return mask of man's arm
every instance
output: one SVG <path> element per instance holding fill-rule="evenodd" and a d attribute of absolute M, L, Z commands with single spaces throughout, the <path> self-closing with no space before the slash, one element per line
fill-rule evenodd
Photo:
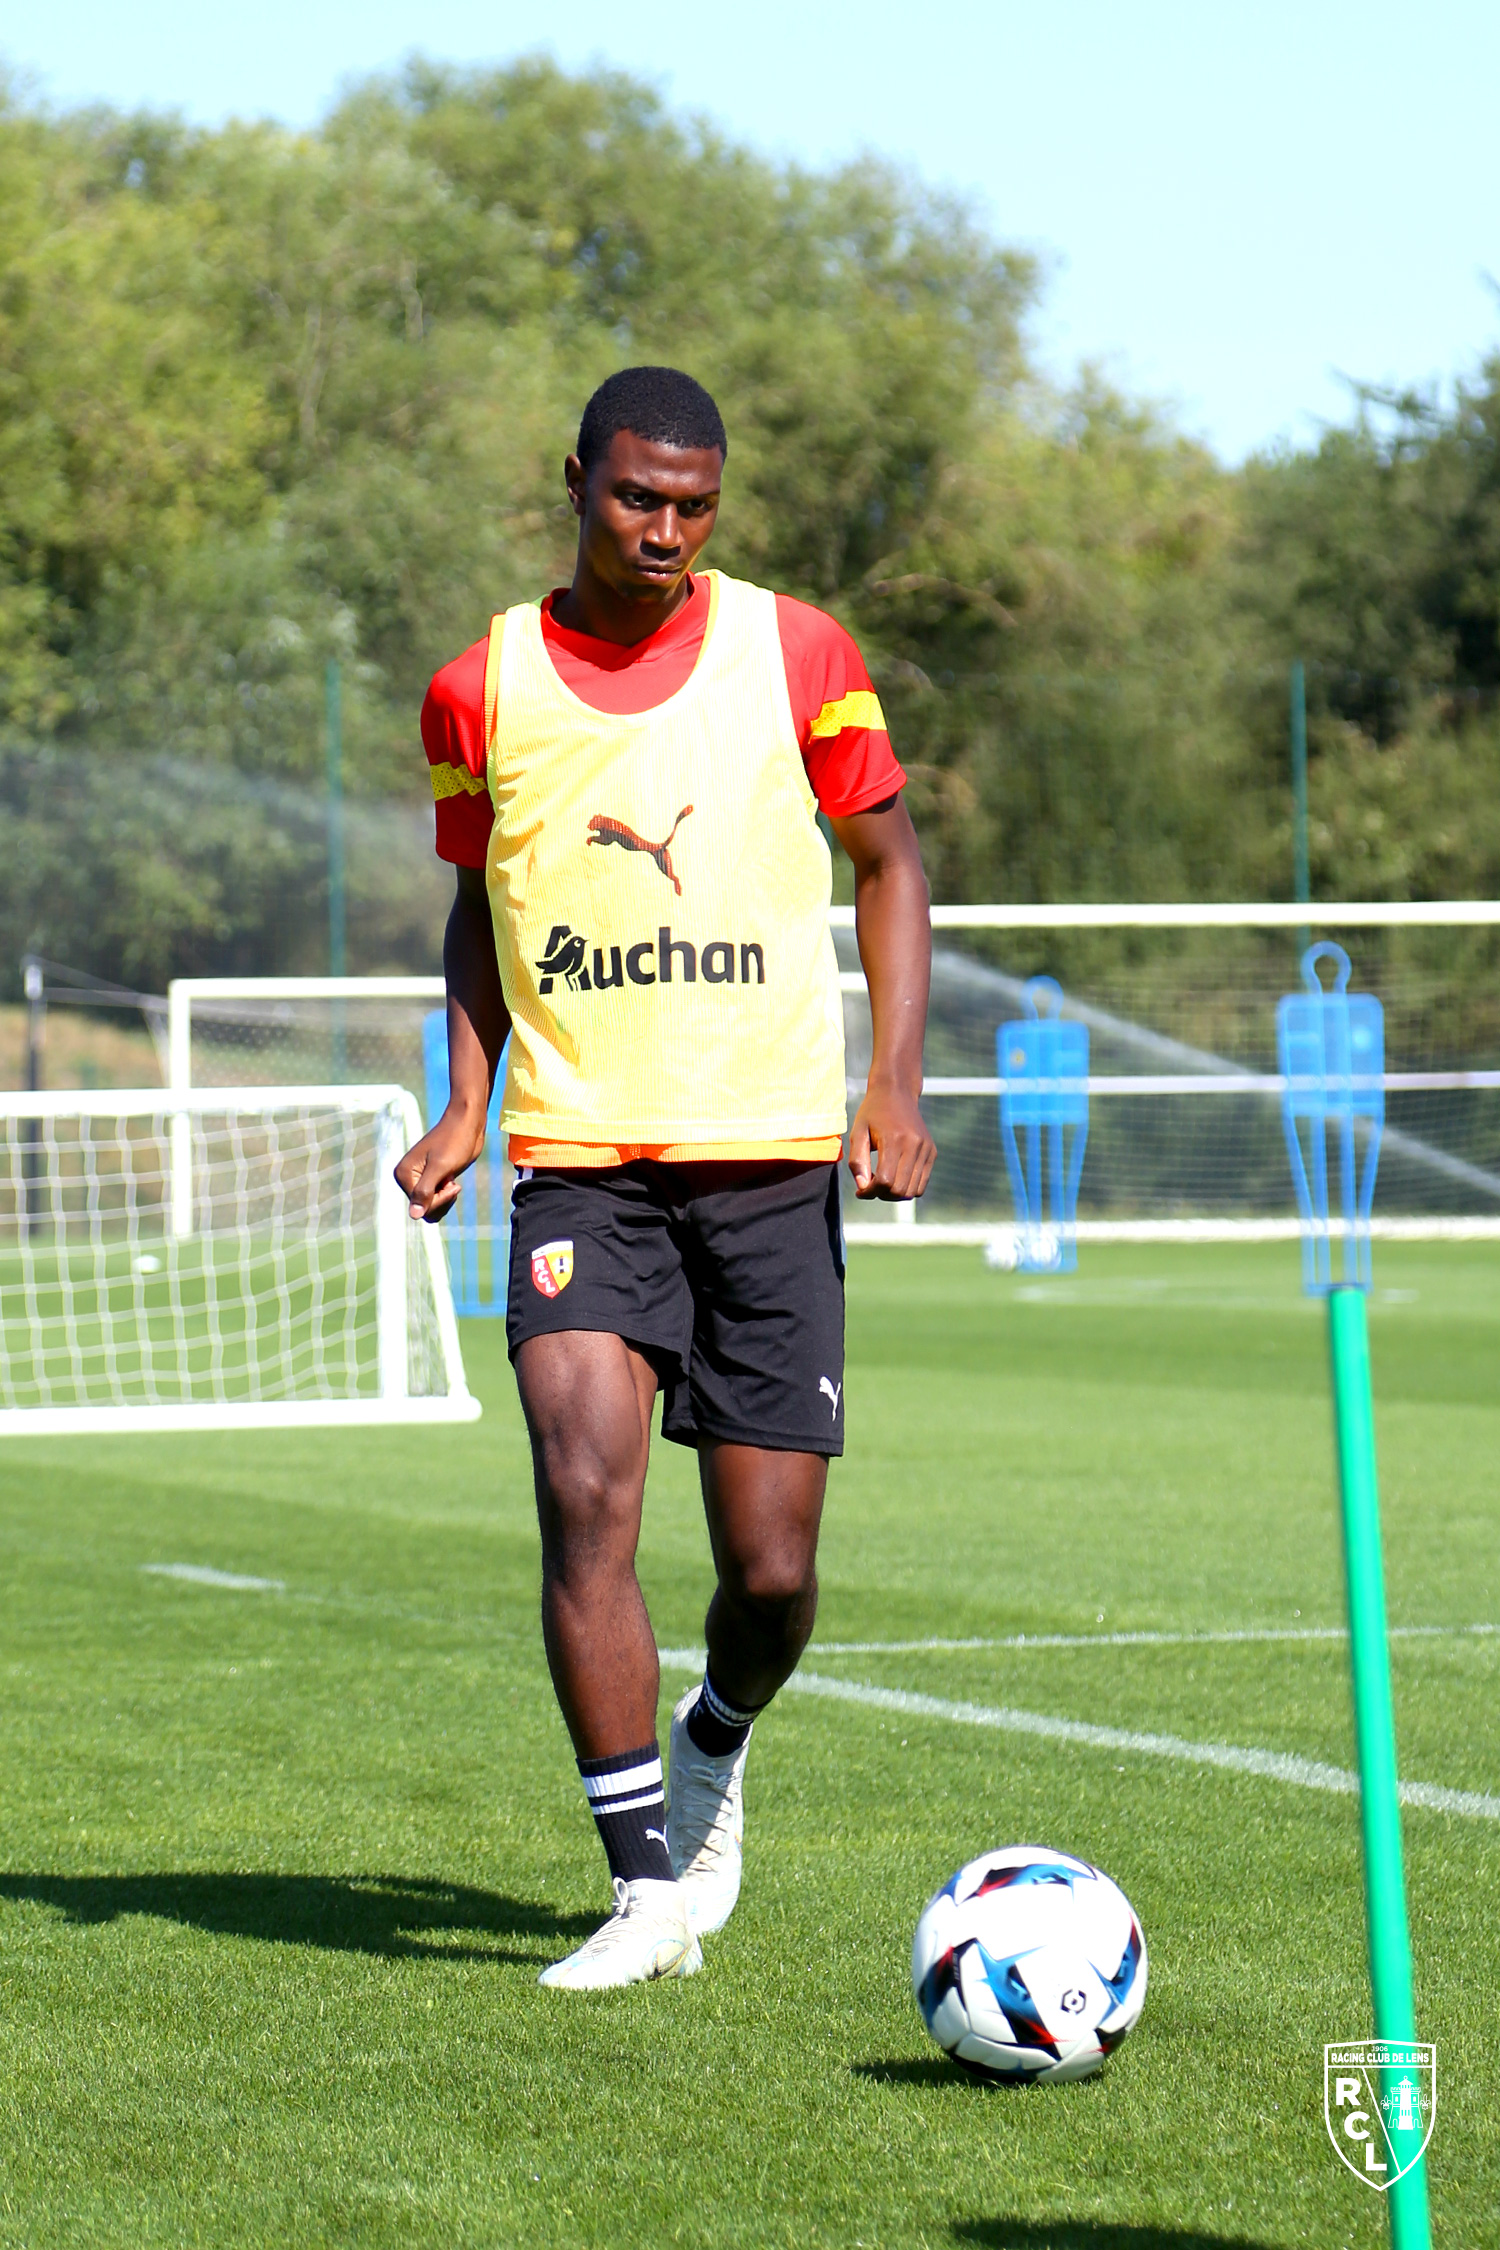
<path fill-rule="evenodd" d="M 445 932 L 444 965 L 446 982 L 450 1096 L 442 1117 L 398 1162 L 394 1176 L 408 1198 L 411 1216 L 430 1222 L 441 1220 L 458 1195 L 461 1176 L 483 1149 L 489 1096 L 511 1021 L 501 986 L 483 868 L 457 866 L 457 889 Z"/>
<path fill-rule="evenodd" d="M 887 808 L 831 818 L 833 830 L 855 869 L 857 940 L 868 986 L 873 1028 L 873 1054 L 867 1089 L 851 1129 L 848 1161 L 858 1197 L 908 1201 L 925 1192 L 936 1150 L 918 1107 L 931 958 L 929 898 L 918 842 L 902 799 Z"/>

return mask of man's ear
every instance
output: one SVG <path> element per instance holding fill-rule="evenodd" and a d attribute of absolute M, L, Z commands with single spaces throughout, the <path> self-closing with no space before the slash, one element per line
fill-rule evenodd
<path fill-rule="evenodd" d="M 571 454 L 565 458 L 564 469 L 565 483 L 570 504 L 575 514 L 581 519 L 585 511 L 587 496 L 587 476 L 580 459 L 576 454 Z"/>

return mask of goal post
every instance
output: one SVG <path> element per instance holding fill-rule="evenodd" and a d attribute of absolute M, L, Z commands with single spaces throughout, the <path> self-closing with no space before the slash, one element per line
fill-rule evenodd
<path fill-rule="evenodd" d="M 481 1409 L 468 1390 L 439 1230 L 411 1224 L 391 1167 L 421 1129 L 417 1102 L 404 1086 L 387 1084 L 89 1091 L 0 1096 L 0 1435 L 301 1427 L 475 1420 Z"/>
<path fill-rule="evenodd" d="M 845 1188 L 846 1237 L 854 1245 L 992 1244 L 1002 1251 L 1015 1219 L 1004 1159 L 995 1032 L 1020 1012 L 1027 979 L 1044 972 L 1062 983 L 1065 1016 L 1089 1027 L 1091 1128 L 1076 1214 L 1079 1243 L 1295 1240 L 1299 1228 L 1284 1160 L 1273 1030 L 1276 999 L 1294 980 L 1306 933 L 1339 937 L 1386 1008 L 1388 1133 L 1372 1230 L 1378 1238 L 1500 1239 L 1500 900 L 1414 902 L 1268 902 L 938 905 L 931 909 L 935 961 L 922 1103 L 939 1148 L 932 1182 L 920 1205 L 857 1203 Z M 353 1074 L 425 1090 L 422 1022 L 445 993 L 442 978 L 184 979 L 169 992 L 172 1086 L 326 1080 L 341 1043 Z M 844 999 L 851 1116 L 870 1061 L 870 1017 L 850 905 L 829 913 Z M 487 1204 L 486 1252 L 503 1256 L 505 1182 Z M 187 1139 L 178 1131 L 174 1212 L 188 1226 Z M 451 1274 L 462 1273 L 462 1214 L 449 1220 Z"/>
<path fill-rule="evenodd" d="M 328 1079 L 344 1068 L 354 1078 L 398 1082 L 417 1098 L 431 1126 L 447 1095 L 446 986 L 441 976 L 182 979 L 171 983 L 167 999 L 169 1084 L 177 1090 L 255 1082 L 287 1085 Z M 497 1080 L 489 1109 L 489 1144 L 484 1160 L 465 1173 L 458 1200 L 440 1227 L 455 1310 L 462 1315 L 492 1317 L 504 1314 L 509 1250 L 510 1171 L 496 1124 L 502 1082 Z M 191 1230 L 188 1144 L 180 1132 L 173 1143 L 174 1229 L 181 1235 Z"/>
<path fill-rule="evenodd" d="M 175 1092 L 242 1084 L 313 1085 L 333 1079 L 340 1060 L 349 1055 L 369 1078 L 398 1082 L 413 1094 L 422 1082 L 409 1063 L 423 1013 L 446 996 L 442 976 L 392 977 L 271 977 L 174 979 L 167 996 L 168 1085 Z M 172 1227 L 180 1237 L 191 1233 L 190 1140 L 184 1116 L 172 1126 Z"/>

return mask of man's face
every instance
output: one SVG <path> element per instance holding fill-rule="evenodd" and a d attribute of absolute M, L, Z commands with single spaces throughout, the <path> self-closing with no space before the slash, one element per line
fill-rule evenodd
<path fill-rule="evenodd" d="M 645 604 L 662 605 L 670 602 L 714 529 L 724 462 L 717 448 L 685 449 L 650 441 L 622 430 L 586 478 L 576 456 L 570 456 L 565 469 L 570 500 L 581 523 L 580 548 L 592 572 L 618 596 Z"/>

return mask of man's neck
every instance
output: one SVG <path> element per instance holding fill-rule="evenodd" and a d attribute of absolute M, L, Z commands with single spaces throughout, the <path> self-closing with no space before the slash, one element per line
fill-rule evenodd
<path fill-rule="evenodd" d="M 659 630 L 682 610 L 693 594 L 693 578 L 688 571 L 668 593 L 626 596 L 612 589 L 580 560 L 571 587 L 553 604 L 552 615 L 557 624 L 568 630 L 627 647 L 636 645 Z"/>

